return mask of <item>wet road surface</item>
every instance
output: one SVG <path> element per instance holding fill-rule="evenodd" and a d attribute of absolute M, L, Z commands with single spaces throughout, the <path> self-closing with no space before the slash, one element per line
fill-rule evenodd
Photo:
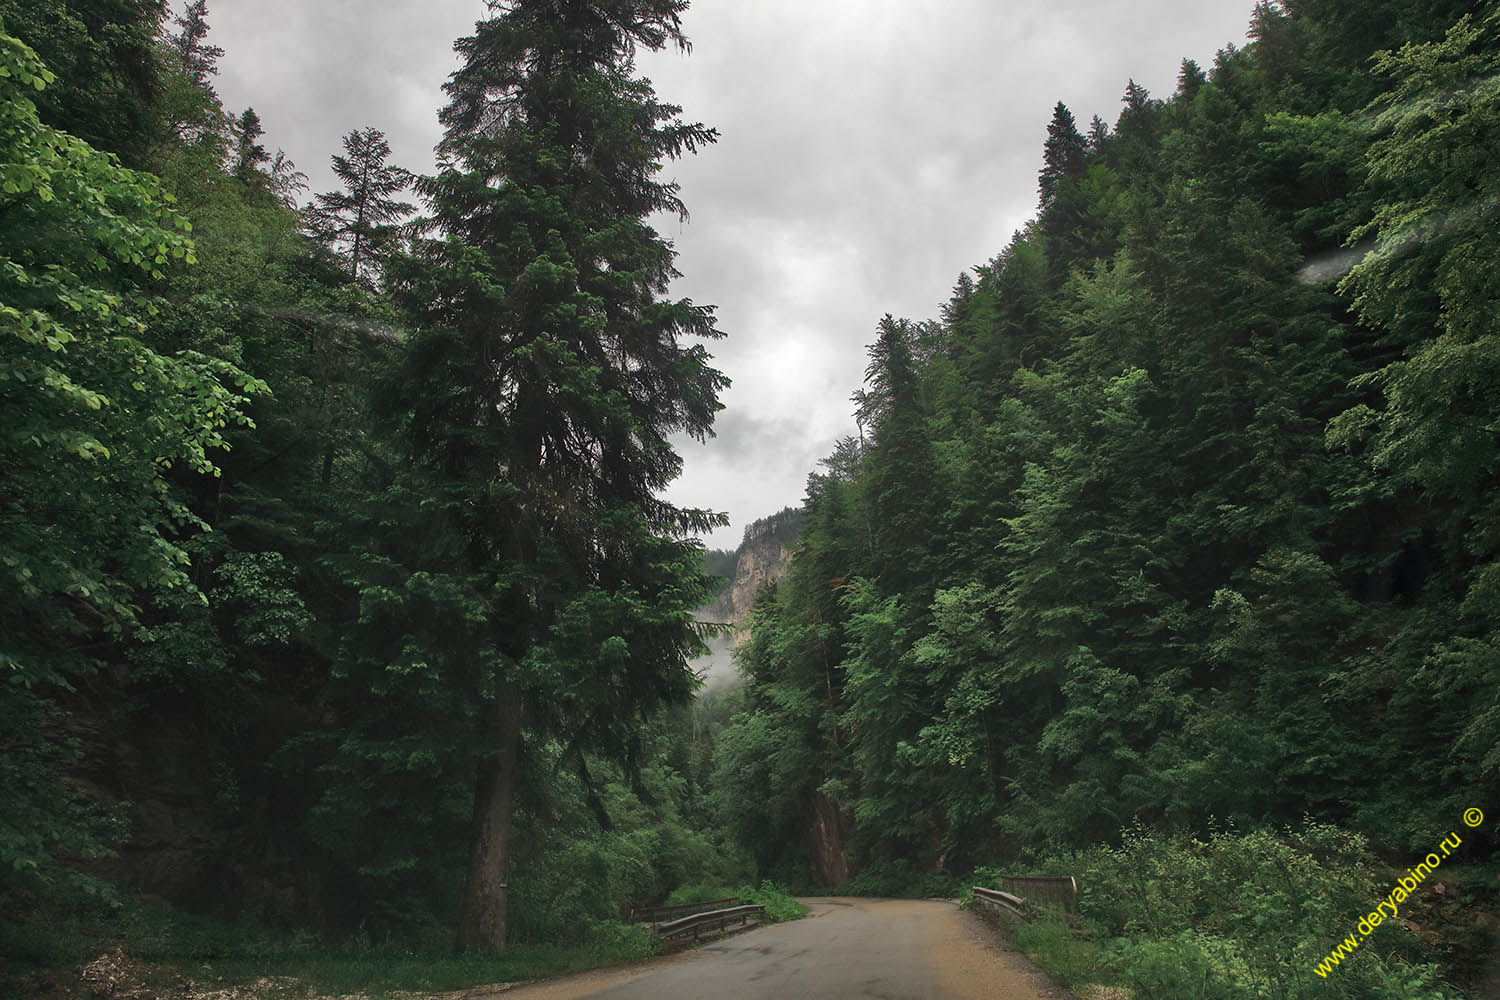
<path fill-rule="evenodd" d="M 1004 950 L 1003 942 L 980 917 L 941 901 L 845 899 L 804 900 L 813 910 L 804 920 L 762 927 L 659 960 L 506 990 L 503 1000 L 578 1000 L 595 997 L 611 1000 L 748 1000 L 752 998 L 808 998 L 898 1000 L 1065 1000 L 1072 995 L 1053 986 L 1020 955 Z"/>

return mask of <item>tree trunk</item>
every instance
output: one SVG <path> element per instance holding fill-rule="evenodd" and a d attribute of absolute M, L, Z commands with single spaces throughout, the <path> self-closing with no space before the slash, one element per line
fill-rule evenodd
<path fill-rule="evenodd" d="M 847 880 L 850 874 L 844 832 L 845 823 L 842 810 L 836 800 L 820 789 L 812 792 L 812 814 L 809 827 L 810 872 L 814 885 L 826 887 L 837 885 Z"/>
<path fill-rule="evenodd" d="M 520 710 L 515 692 L 503 687 L 491 708 L 485 738 L 495 752 L 481 760 L 476 785 L 469 875 L 458 936 L 459 951 L 502 951 L 506 945 L 509 847 L 521 743 Z"/>

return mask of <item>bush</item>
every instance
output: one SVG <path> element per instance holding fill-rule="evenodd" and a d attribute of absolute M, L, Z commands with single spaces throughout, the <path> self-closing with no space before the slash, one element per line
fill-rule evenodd
<path fill-rule="evenodd" d="M 740 899 L 747 904 L 759 904 L 765 906 L 765 921 L 774 923 L 801 918 L 809 912 L 807 907 L 796 900 L 786 890 L 775 883 L 768 880 L 762 882 L 759 889 L 748 885 L 741 887 L 738 893 Z"/>
<path fill-rule="evenodd" d="M 1389 891 L 1392 877 L 1372 856 L 1363 838 L 1331 825 L 1308 822 L 1287 831 L 1217 832 L 1207 839 L 1131 828 L 1118 847 L 1099 846 L 1053 861 L 1047 867 L 1076 875 L 1080 889 L 1080 909 L 1089 933 L 1080 939 L 1055 923 L 1018 926 L 1013 937 L 1047 972 L 1070 986 L 1092 981 L 1128 987 L 1137 1000 L 1450 1000 L 1456 995 L 1442 985 L 1420 942 L 1397 921 L 1384 922 L 1357 951 L 1325 977 L 1313 969 Z M 998 877 L 998 869 L 976 869 L 976 885 Z M 1089 936 L 1097 936 L 1103 948 L 1090 944 Z"/>
<path fill-rule="evenodd" d="M 965 888 L 964 880 L 947 874 L 915 871 L 910 863 L 904 859 L 889 861 L 879 861 L 839 885 L 820 894 L 896 898 L 954 898 Z"/>
<path fill-rule="evenodd" d="M 723 886 L 709 883 L 694 883 L 678 887 L 667 897 L 665 905 L 673 906 L 715 901 L 734 897 L 737 893 Z"/>

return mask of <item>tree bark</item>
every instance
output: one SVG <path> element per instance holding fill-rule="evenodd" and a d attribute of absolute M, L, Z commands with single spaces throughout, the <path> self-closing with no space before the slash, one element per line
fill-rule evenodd
<path fill-rule="evenodd" d="M 506 943 L 507 925 L 509 847 L 521 745 L 520 705 L 514 691 L 502 687 L 490 709 L 485 738 L 495 752 L 481 760 L 476 783 L 469 873 L 458 937 L 459 951 L 503 951 Z"/>
<path fill-rule="evenodd" d="M 812 813 L 809 826 L 810 866 L 813 884 L 824 887 L 837 885 L 847 880 L 850 874 L 844 832 L 844 816 L 838 803 L 821 789 L 812 792 Z"/>

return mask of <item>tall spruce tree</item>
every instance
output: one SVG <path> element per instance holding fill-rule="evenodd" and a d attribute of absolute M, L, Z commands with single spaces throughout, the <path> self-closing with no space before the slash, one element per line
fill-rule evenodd
<path fill-rule="evenodd" d="M 1097 114 L 1092 117 L 1089 130 L 1086 139 L 1086 152 L 1097 155 L 1101 153 L 1110 137 L 1109 127 Z"/>
<path fill-rule="evenodd" d="M 173 19 L 179 31 L 168 37 L 168 43 L 180 62 L 181 69 L 199 86 L 208 87 L 208 76 L 218 74 L 217 60 L 225 54 L 222 47 L 208 44 L 206 40 L 210 27 L 207 21 L 207 0 L 193 0 L 185 6 L 182 14 Z"/>
<path fill-rule="evenodd" d="M 343 190 L 319 194 L 311 211 L 313 234 L 318 241 L 346 257 L 352 281 L 360 282 L 362 263 L 368 273 L 373 268 L 372 259 L 391 238 L 395 222 L 412 211 L 413 206 L 396 197 L 410 186 L 412 179 L 410 172 L 387 162 L 391 152 L 383 132 L 373 128 L 350 131 L 343 139 L 345 154 L 331 157 L 334 173 L 344 185 Z"/>
<path fill-rule="evenodd" d="M 475 776 L 470 863 L 458 944 L 464 949 L 499 950 L 505 945 L 510 830 L 522 760 L 531 741 L 554 740 L 632 762 L 639 757 L 640 717 L 657 705 L 685 700 L 696 683 L 686 660 L 702 648 L 689 613 L 709 597 L 696 536 L 726 521 L 720 514 L 676 508 L 656 496 L 681 470 L 668 435 L 708 436 L 725 380 L 696 338 L 718 338 L 711 308 L 662 298 L 674 273 L 675 252 L 644 220 L 658 210 L 686 214 L 675 185 L 656 179 L 661 163 L 715 140 L 714 130 L 680 120 L 680 108 L 658 102 L 648 82 L 632 76 L 635 48 L 688 47 L 679 22 L 686 0 L 613 0 L 557 5 L 547 0 L 516 0 L 456 44 L 463 64 L 448 80 L 440 171 L 417 185 L 431 206 L 433 238 L 420 243 L 413 267 L 399 279 L 421 329 L 396 394 L 410 447 L 409 474 L 422 493 L 421 517 L 432 544 L 410 553 L 413 595 L 450 594 L 457 613 L 420 666 L 467 706 L 467 738 Z"/>
<path fill-rule="evenodd" d="M 264 145 L 258 141 L 265 135 L 258 113 L 252 108 L 246 108 L 235 124 L 235 145 L 232 175 L 243 183 L 250 184 L 266 180 L 260 168 L 270 162 L 271 158 Z"/>
<path fill-rule="evenodd" d="M 1045 209 L 1052 201 L 1063 178 L 1080 176 L 1084 169 L 1087 148 L 1083 136 L 1078 132 L 1075 120 L 1070 110 L 1062 102 L 1058 102 L 1054 110 L 1053 118 L 1048 128 L 1048 138 L 1044 146 L 1044 165 L 1039 175 L 1041 206 Z"/>

